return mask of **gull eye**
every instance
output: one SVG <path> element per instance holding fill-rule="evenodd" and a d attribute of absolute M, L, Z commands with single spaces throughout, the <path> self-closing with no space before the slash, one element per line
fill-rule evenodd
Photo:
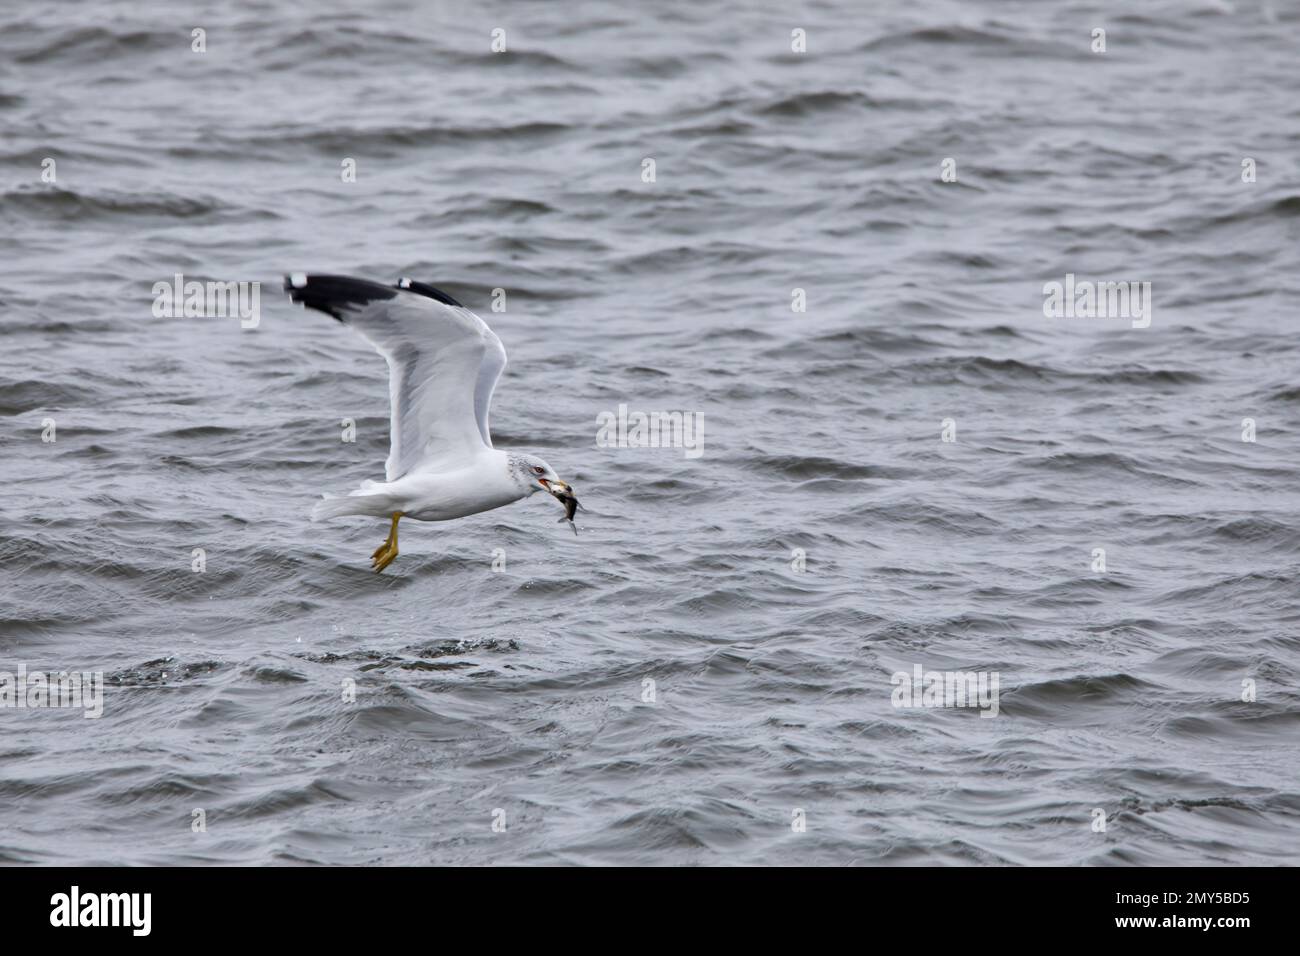
<path fill-rule="evenodd" d="M 534 466 L 532 469 L 533 473 L 537 475 L 543 475 L 545 472 L 542 467 Z"/>

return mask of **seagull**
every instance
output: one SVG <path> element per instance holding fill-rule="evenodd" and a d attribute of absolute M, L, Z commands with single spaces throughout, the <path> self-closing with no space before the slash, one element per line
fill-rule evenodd
<path fill-rule="evenodd" d="M 348 276 L 294 273 L 285 277 L 284 288 L 294 302 L 327 314 L 363 336 L 388 362 L 391 407 L 390 446 L 383 482 L 367 480 L 346 496 L 325 496 L 312 509 L 313 522 L 354 514 L 390 519 L 389 537 L 372 555 L 372 569 L 381 573 L 398 555 L 398 521 L 404 517 L 422 521 L 446 521 L 498 508 L 545 490 L 564 503 L 570 524 L 578 505 L 571 487 L 539 456 L 494 450 L 489 431 L 489 409 L 494 389 L 507 361 L 503 344 L 483 320 L 447 294 L 430 285 L 402 277 L 394 287 Z"/>

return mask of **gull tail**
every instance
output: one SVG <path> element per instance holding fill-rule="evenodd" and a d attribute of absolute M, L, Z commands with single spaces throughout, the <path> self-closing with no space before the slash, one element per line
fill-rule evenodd
<path fill-rule="evenodd" d="M 345 496 L 326 495 L 313 506 L 310 517 L 312 522 L 326 521 L 345 516 L 360 515 L 375 517 L 389 517 L 393 509 L 389 495 L 370 493 L 367 485 L 376 484 L 368 481 L 362 488 Z"/>
<path fill-rule="evenodd" d="M 365 514 L 368 509 L 358 508 L 356 498 L 333 496 L 327 496 L 313 505 L 310 516 L 312 522 L 326 521 L 343 516 L 359 514 Z"/>

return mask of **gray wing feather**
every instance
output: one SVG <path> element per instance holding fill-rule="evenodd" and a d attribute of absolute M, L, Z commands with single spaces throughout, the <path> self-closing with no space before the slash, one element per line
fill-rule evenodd
<path fill-rule="evenodd" d="M 503 344 L 481 318 L 443 294 L 440 300 L 400 286 L 396 289 L 349 277 L 294 274 L 285 281 L 294 300 L 328 313 L 357 331 L 387 360 L 390 376 L 390 451 L 386 464 L 387 481 L 394 481 L 421 465 L 459 467 L 491 445 L 488 410 L 497 381 L 507 361 Z"/>

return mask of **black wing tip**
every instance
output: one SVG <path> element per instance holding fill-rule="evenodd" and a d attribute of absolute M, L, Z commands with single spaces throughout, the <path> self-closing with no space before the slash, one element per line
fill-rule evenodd
<path fill-rule="evenodd" d="M 463 307 L 456 299 L 434 286 L 404 277 L 393 287 L 350 276 L 294 272 L 284 276 L 283 288 L 290 296 L 292 301 L 325 313 L 340 321 L 344 321 L 344 311 L 351 307 L 362 306 L 374 301 L 394 298 L 401 291 L 407 291 L 455 307 Z"/>
<path fill-rule="evenodd" d="M 462 304 L 445 292 L 429 284 L 410 279 L 402 276 L 397 283 L 397 288 L 415 293 L 435 300 L 450 306 L 463 308 Z"/>
<path fill-rule="evenodd" d="M 325 313 L 339 321 L 344 321 L 344 311 L 349 308 L 366 305 L 374 301 L 390 299 L 396 296 L 396 291 L 386 286 L 367 280 L 341 275 L 296 273 L 285 275 L 283 287 L 294 302 Z"/>

